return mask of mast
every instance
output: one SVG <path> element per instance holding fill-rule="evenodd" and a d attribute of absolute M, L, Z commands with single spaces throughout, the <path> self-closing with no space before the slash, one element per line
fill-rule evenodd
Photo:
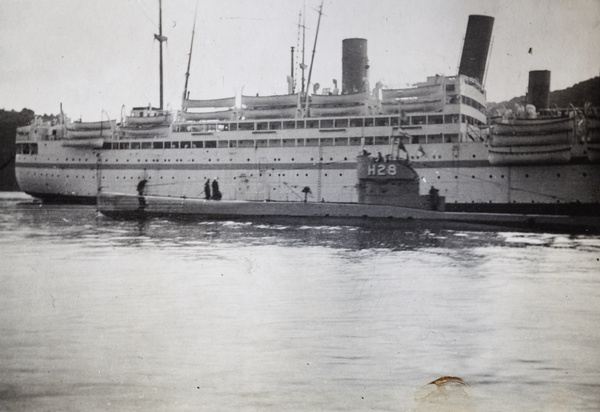
<path fill-rule="evenodd" d="M 309 69 L 308 79 L 307 82 L 307 86 L 310 86 L 310 83 L 313 66 L 318 36 L 320 24 L 322 13 L 323 4 L 323 0 L 322 1 L 318 12 L 319 14 L 318 21 L 316 31 L 314 44 L 311 59 L 311 63 Z M 306 93 L 305 110 L 305 114 L 308 113 L 308 109 L 309 101 L 308 96 L 309 94 L 307 89 Z"/>
<path fill-rule="evenodd" d="M 302 18 L 302 61 L 301 65 L 302 73 L 302 77 L 301 92 L 304 93 L 305 91 L 305 67 L 306 69 L 305 60 L 305 31 L 306 27 L 305 22 L 306 9 L 306 5 L 304 3 L 304 8 Z"/>
<path fill-rule="evenodd" d="M 291 80 L 291 91 L 292 95 L 295 91 L 294 88 L 294 48 L 292 45 L 291 50 L 291 76 L 290 74 Z"/>
<path fill-rule="evenodd" d="M 162 43 L 167 41 L 167 37 L 162 35 L 162 2 L 163 1 L 159 0 L 159 34 L 155 34 L 154 38 L 159 41 L 159 64 L 160 86 L 160 102 L 159 109 L 162 110 L 163 108 L 163 52 Z"/>
<path fill-rule="evenodd" d="M 195 35 L 195 31 L 197 12 L 197 2 L 195 11 L 193 28 L 190 47 L 187 69 L 187 70 L 185 74 L 185 82 L 183 95 L 182 108 L 184 107 L 183 102 L 187 97 L 188 80 L 189 80 L 191 62 L 193 46 L 194 39 Z"/>

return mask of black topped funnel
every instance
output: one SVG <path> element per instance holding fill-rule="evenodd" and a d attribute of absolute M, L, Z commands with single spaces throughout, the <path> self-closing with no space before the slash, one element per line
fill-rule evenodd
<path fill-rule="evenodd" d="M 527 103 L 533 105 L 538 109 L 548 109 L 550 101 L 550 85 L 551 71 L 546 70 L 529 71 L 529 79 L 527 99 Z"/>
<path fill-rule="evenodd" d="M 343 39 L 342 62 L 342 94 L 351 94 L 365 92 L 367 87 L 368 69 L 367 40 L 360 38 Z"/>
<path fill-rule="evenodd" d="M 486 66 L 491 40 L 492 32 L 494 21 L 493 17 L 478 15 L 470 15 L 464 42 L 459 70 L 459 74 L 465 75 L 477 79 L 482 85 L 485 72 Z"/>

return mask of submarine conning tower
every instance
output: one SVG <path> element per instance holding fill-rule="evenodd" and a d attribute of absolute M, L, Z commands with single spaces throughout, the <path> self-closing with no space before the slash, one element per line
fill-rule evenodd
<path fill-rule="evenodd" d="M 529 78 L 527 98 L 527 104 L 533 104 L 538 110 L 543 109 L 548 109 L 550 105 L 550 86 L 551 72 L 547 70 L 537 70 L 529 72 Z"/>
<path fill-rule="evenodd" d="M 368 69 L 369 67 L 367 49 L 367 40 L 360 38 L 343 39 L 342 56 L 342 94 L 351 94 L 365 92 L 368 88 L 367 79 L 368 81 Z"/>
<path fill-rule="evenodd" d="M 483 83 L 491 40 L 494 18 L 489 16 L 477 15 L 470 15 L 469 17 L 458 74 L 468 76 L 477 79 L 483 86 Z"/>

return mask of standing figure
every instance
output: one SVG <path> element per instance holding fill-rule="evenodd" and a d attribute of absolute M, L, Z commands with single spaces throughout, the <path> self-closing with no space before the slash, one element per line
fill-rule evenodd
<path fill-rule="evenodd" d="M 205 198 L 206 200 L 210 200 L 211 198 L 210 179 L 207 179 L 204 185 L 204 190 Z"/>
<path fill-rule="evenodd" d="M 429 191 L 430 198 L 430 202 L 432 210 L 438 210 L 439 204 L 439 190 L 431 186 L 431 188 Z"/>
<path fill-rule="evenodd" d="M 142 210 L 146 207 L 146 201 L 144 195 L 144 190 L 147 183 L 147 179 L 143 179 L 137 184 L 138 200 L 139 209 Z"/>
<path fill-rule="evenodd" d="M 212 183 L 212 199 L 215 200 L 220 200 L 222 197 L 222 195 L 220 191 L 219 190 L 219 186 L 216 178 L 215 178 Z"/>

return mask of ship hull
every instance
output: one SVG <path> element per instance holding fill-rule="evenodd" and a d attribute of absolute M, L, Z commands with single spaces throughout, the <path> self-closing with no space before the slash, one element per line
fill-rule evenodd
<path fill-rule="evenodd" d="M 219 201 L 158 196 L 146 196 L 99 192 L 97 208 L 100 212 L 112 218 L 135 219 L 150 217 L 193 217 L 205 219 L 220 219 L 265 220 L 286 218 L 303 219 L 310 221 L 319 221 L 325 219 L 345 223 L 385 222 L 389 225 L 402 224 L 415 220 L 423 224 L 444 224 L 463 229 L 471 227 L 494 230 L 507 227 L 522 230 L 556 230 L 562 232 L 585 233 L 597 233 L 600 229 L 600 218 L 581 218 L 565 216 L 516 214 L 446 212 L 390 205 L 385 205 L 350 203 L 307 202 L 275 202 Z"/>
<path fill-rule="evenodd" d="M 148 180 L 148 193 L 169 196 L 202 197 L 204 181 L 218 178 L 225 200 L 268 200 L 289 201 L 303 198 L 301 191 L 305 186 L 311 188 L 310 201 L 323 200 L 329 202 L 354 202 L 358 200 L 356 186 L 356 157 L 362 146 L 236 148 L 194 149 L 140 149 L 98 150 L 64 147 L 58 142 L 46 142 L 37 155 L 17 154 L 16 175 L 22 190 L 46 201 L 79 200 L 89 203 L 97 194 L 99 188 L 133 194 L 140 180 Z M 405 145 L 407 156 L 421 180 L 421 194 L 425 196 L 432 185 L 447 199 L 448 210 L 463 211 L 486 211 L 516 213 L 544 213 L 597 214 L 600 185 L 598 165 L 579 155 L 566 164 L 493 166 L 489 161 L 488 149 L 482 142 L 459 144 Z M 364 146 L 370 153 L 385 152 L 389 145 Z"/>

